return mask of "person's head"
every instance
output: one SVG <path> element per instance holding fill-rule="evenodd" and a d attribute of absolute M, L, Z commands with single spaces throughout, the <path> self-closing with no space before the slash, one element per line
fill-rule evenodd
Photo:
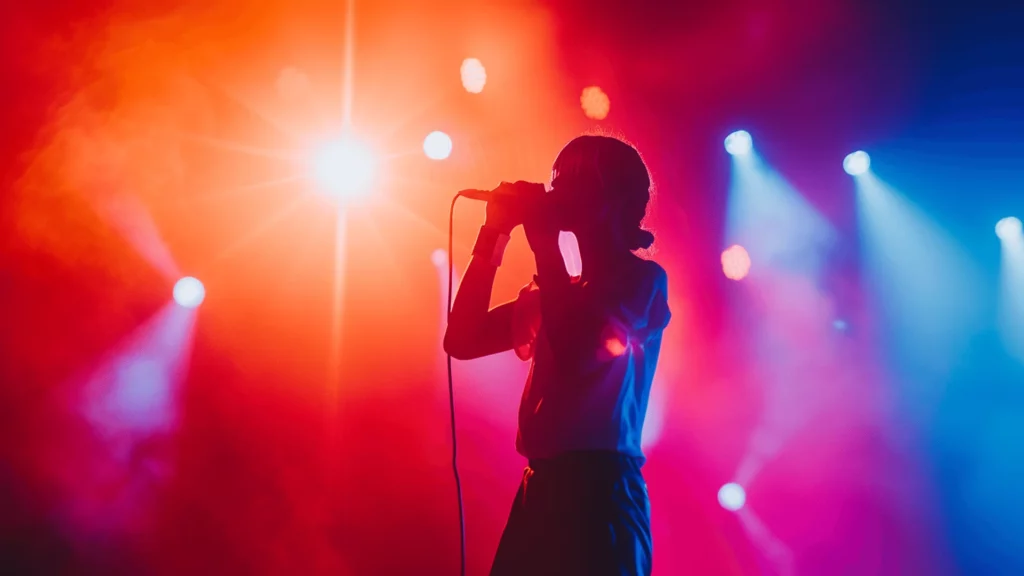
<path fill-rule="evenodd" d="M 629 250 L 647 249 L 654 241 L 654 235 L 641 227 L 650 197 L 651 180 L 647 168 L 636 149 L 621 140 L 605 136 L 586 135 L 575 138 L 564 147 L 555 160 L 552 170 L 551 195 L 562 229 L 573 232 L 581 242 L 608 244 Z"/>

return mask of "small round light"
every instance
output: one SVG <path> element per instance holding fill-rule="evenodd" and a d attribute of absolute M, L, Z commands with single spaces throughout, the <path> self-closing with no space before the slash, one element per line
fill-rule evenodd
<path fill-rule="evenodd" d="M 453 145 L 451 138 L 446 133 L 439 131 L 435 131 L 428 134 L 424 140 L 423 145 L 423 149 L 426 156 L 433 160 L 443 160 L 449 157 L 452 151 Z"/>
<path fill-rule="evenodd" d="M 867 173 L 870 168 L 870 157 L 865 151 L 855 151 L 844 158 L 843 165 L 844 170 L 851 176 L 859 176 Z"/>
<path fill-rule="evenodd" d="M 195 308 L 201 304 L 205 297 L 205 289 L 201 281 L 193 277 L 183 277 L 176 282 L 173 291 L 173 297 L 176 303 L 185 308 Z"/>
<path fill-rule="evenodd" d="M 733 245 L 722 252 L 721 259 L 723 272 L 727 278 L 736 281 L 741 280 L 747 276 L 750 270 L 752 264 L 750 256 L 746 249 L 739 245 Z"/>
<path fill-rule="evenodd" d="M 461 79 L 463 86 L 468 92 L 476 94 L 482 92 L 487 80 L 486 70 L 480 60 L 476 58 L 466 58 L 463 62 L 460 68 Z"/>
<path fill-rule="evenodd" d="M 744 155 L 750 153 L 752 149 L 752 137 L 746 130 L 738 130 L 728 135 L 724 142 L 725 148 L 728 153 L 733 156 Z"/>
<path fill-rule="evenodd" d="M 737 483 L 731 482 L 722 486 L 718 492 L 718 500 L 721 506 L 727 510 L 735 512 L 741 509 L 745 504 L 746 496 L 744 488 Z"/>
<path fill-rule="evenodd" d="M 610 110 L 610 98 L 599 86 L 590 86 L 583 89 L 580 99 L 582 109 L 588 118 L 596 120 L 602 120 L 606 118 Z"/>
<path fill-rule="evenodd" d="M 1015 217 L 1007 217 L 1000 220 L 995 227 L 996 234 L 1000 239 L 1005 241 L 1020 236 L 1022 233 L 1022 224 L 1021 220 Z"/>

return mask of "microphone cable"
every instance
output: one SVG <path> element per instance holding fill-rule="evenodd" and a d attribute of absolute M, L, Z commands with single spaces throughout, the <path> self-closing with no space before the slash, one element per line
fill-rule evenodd
<path fill-rule="evenodd" d="M 452 450 L 452 468 L 457 493 L 460 536 L 460 576 L 466 576 L 466 533 L 464 507 L 462 489 L 457 460 L 457 437 L 455 405 L 451 355 L 446 352 L 447 360 L 447 372 L 450 418 Z M 448 280 L 446 318 L 446 330 L 450 319 L 453 300 L 454 270 L 452 255 L 453 251 L 454 213 L 456 202 L 463 195 L 459 192 L 453 199 L 450 207 L 448 237 Z"/>

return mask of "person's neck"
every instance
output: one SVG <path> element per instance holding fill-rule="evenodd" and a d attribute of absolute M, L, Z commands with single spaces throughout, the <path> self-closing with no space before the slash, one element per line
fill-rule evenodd
<path fill-rule="evenodd" d="M 612 276 L 617 268 L 631 253 L 609 241 L 595 241 L 591 239 L 577 237 L 582 267 L 581 280 L 585 282 L 590 282 Z"/>

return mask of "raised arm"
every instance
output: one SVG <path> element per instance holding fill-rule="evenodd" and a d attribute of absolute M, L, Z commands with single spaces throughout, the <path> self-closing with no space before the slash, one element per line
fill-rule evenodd
<path fill-rule="evenodd" d="M 544 195 L 544 185 L 519 181 L 513 184 L 503 182 L 495 192 L 492 200 L 488 202 L 485 225 L 481 229 L 473 250 L 473 256 L 461 283 L 454 302 L 444 340 L 444 350 L 455 359 L 468 360 L 510 350 L 513 346 L 512 319 L 514 301 L 503 304 L 493 309 L 488 309 L 497 268 L 500 263 L 512 230 L 523 222 L 523 202 L 528 195 Z"/>
<path fill-rule="evenodd" d="M 489 306 L 497 267 L 486 257 L 473 256 L 457 292 L 444 338 L 444 350 L 458 360 L 468 360 L 510 350 L 513 346 L 512 329 L 512 313 L 514 302 L 508 302 L 490 310 Z"/>

